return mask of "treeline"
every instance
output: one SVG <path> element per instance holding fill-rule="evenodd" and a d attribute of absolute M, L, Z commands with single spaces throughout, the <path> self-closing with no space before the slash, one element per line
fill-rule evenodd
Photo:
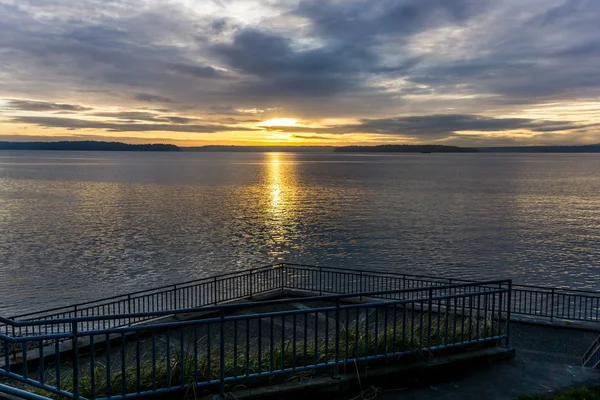
<path fill-rule="evenodd" d="M 335 148 L 334 152 L 362 152 L 360 153 L 369 152 L 388 152 L 393 153 L 397 152 L 420 153 L 470 153 L 479 151 L 475 148 L 440 145 L 377 145 L 375 146 L 347 146 Z"/>
<path fill-rule="evenodd" d="M 129 144 L 118 142 L 86 141 L 58 141 L 56 142 L 0 142 L 0 150 L 55 150 L 96 151 L 181 151 L 180 147 L 170 144 Z"/>
<path fill-rule="evenodd" d="M 595 153 L 600 152 L 600 144 L 592 144 L 590 145 L 558 146 L 531 146 L 509 147 L 493 147 L 477 148 L 481 152 L 526 153 Z"/>

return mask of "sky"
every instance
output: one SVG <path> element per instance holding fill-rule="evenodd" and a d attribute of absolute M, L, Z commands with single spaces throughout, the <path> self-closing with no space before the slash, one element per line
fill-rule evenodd
<path fill-rule="evenodd" d="M 415 144 L 428 143 L 470 146 L 583 144 L 600 143 L 600 0 L 264 0 L 0 0 L 0 141 L 115 140 L 131 143 L 171 143 L 179 145 L 296 145 Z"/>

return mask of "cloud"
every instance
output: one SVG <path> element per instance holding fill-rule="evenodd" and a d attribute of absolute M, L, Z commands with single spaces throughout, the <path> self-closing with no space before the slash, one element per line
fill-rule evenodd
<path fill-rule="evenodd" d="M 481 131 L 500 132 L 492 129 L 525 129 L 545 134 L 580 125 L 568 122 L 571 115 L 558 116 L 553 120 L 566 119 L 564 124 L 528 120 L 523 108 L 551 102 L 595 101 L 600 95 L 600 37 L 597 33 L 600 2 L 588 0 L 480 0 L 330 0 L 303 0 L 280 2 L 244 1 L 208 2 L 201 7 L 191 7 L 187 1 L 174 0 L 168 4 L 146 0 L 88 0 L 85 7 L 75 7 L 67 0 L 0 1 L 0 51 L 3 60 L 0 75 L 0 97 L 15 100 L 7 105 L 13 115 L 30 111 L 51 113 L 78 112 L 102 109 L 108 105 L 131 110 L 143 104 L 162 110 L 161 115 L 113 115 L 117 124 L 136 125 L 126 120 L 148 122 L 150 126 L 174 125 L 207 126 L 185 116 L 203 113 L 235 116 L 248 115 L 297 118 L 307 120 L 354 118 L 362 121 L 354 126 L 327 127 L 336 134 L 359 128 L 373 132 L 407 132 L 430 137 L 455 132 L 455 127 L 482 127 Z M 581 124 L 591 124 L 600 119 L 600 108 Z M 518 115 L 523 111 L 524 119 L 491 118 L 500 115 Z M 600 133 L 589 132 L 589 140 Z"/>
<path fill-rule="evenodd" d="M 568 121 L 539 120 L 523 118 L 497 118 L 468 114 L 434 114 L 432 115 L 409 116 L 375 119 L 363 119 L 356 124 L 335 125 L 315 128 L 298 126 L 282 126 L 264 127 L 269 131 L 323 133 L 336 134 L 365 133 L 383 135 L 398 135 L 411 137 L 436 139 L 452 136 L 461 131 L 492 132 L 523 130 L 541 133 L 552 132 L 561 132 L 598 126 L 594 124 L 582 124 Z"/>
<path fill-rule="evenodd" d="M 209 108 L 211 114 L 226 115 L 250 115 L 263 114 L 267 112 L 272 111 L 278 110 L 278 107 L 264 108 L 266 109 L 252 108 L 244 109 L 236 108 L 231 105 L 216 105 Z"/>
<path fill-rule="evenodd" d="M 173 71 L 199 78 L 212 78 L 221 76 L 222 72 L 223 71 L 219 71 L 213 67 L 209 66 L 188 65 L 184 64 L 169 64 L 168 68 Z"/>
<path fill-rule="evenodd" d="M 174 116 L 162 116 L 160 119 L 166 120 L 172 122 L 170 123 L 179 124 L 188 124 L 198 120 L 197 118 L 193 118 Z"/>
<path fill-rule="evenodd" d="M 399 1 L 387 0 L 381 1 L 375 6 L 371 0 L 354 0 L 325 2 L 318 0 L 301 1 L 296 13 L 308 19 L 311 23 L 315 32 L 325 37 L 334 38 L 347 44 L 363 45 L 365 43 L 374 43 L 379 39 L 390 36 L 407 38 L 413 33 L 435 26 L 452 23 L 461 23 L 482 11 L 489 2 L 484 0 L 477 2 L 466 0 L 407 0 Z"/>
<path fill-rule="evenodd" d="M 79 105 L 54 103 L 38 101 L 24 100 L 9 100 L 7 106 L 12 109 L 16 110 L 27 111 L 35 111 L 39 112 L 46 111 L 61 111 L 76 112 L 83 111 L 92 110 L 92 108 Z"/>
<path fill-rule="evenodd" d="M 19 142 L 37 142 L 60 141 L 88 140 L 103 141 L 113 141 L 118 140 L 119 142 L 144 144 L 149 142 L 148 138 L 140 137 L 135 137 L 119 136 L 118 138 L 99 135 L 74 133 L 72 134 L 45 136 L 41 135 L 6 135 L 0 134 L 0 141 Z M 170 138 L 156 138 L 152 137 L 150 141 L 153 143 L 169 143 L 186 145 L 186 140 L 181 140 Z"/>
<path fill-rule="evenodd" d="M 50 128 L 63 128 L 71 130 L 94 129 L 105 130 L 111 132 L 142 132 L 159 131 L 201 133 L 209 133 L 239 131 L 252 131 L 255 129 L 243 127 L 210 124 L 202 125 L 197 124 L 185 125 L 158 123 L 154 124 L 142 123 L 118 123 L 68 118 L 44 117 L 33 117 L 23 116 L 13 118 L 12 117 L 11 122 L 28 124 Z"/>
<path fill-rule="evenodd" d="M 231 105 L 217 105 L 215 106 L 211 106 L 209 109 L 211 114 L 226 115 L 242 115 L 242 113 L 236 109 L 236 108 Z"/>
<path fill-rule="evenodd" d="M 120 112 L 107 112 L 95 113 L 92 115 L 101 117 L 114 118 L 121 120 L 138 121 L 146 121 L 162 123 L 168 122 L 178 124 L 187 124 L 199 120 L 198 118 L 192 118 L 168 115 L 161 115 L 149 112 L 133 111 L 124 111 Z"/>
<path fill-rule="evenodd" d="M 140 101 L 154 103 L 172 103 L 175 101 L 170 98 L 158 95 L 155 95 L 143 93 L 138 93 L 134 95 L 135 99 Z"/>
<path fill-rule="evenodd" d="M 410 136 L 431 136 L 450 135 L 459 131 L 477 131 L 492 132 L 523 129 L 538 132 L 548 132 L 569 130 L 580 126 L 570 122 L 537 120 L 522 118 L 493 118 L 475 115 L 451 114 L 447 115 L 430 115 L 377 119 L 363 119 L 360 124 L 343 126 L 342 129 L 371 133 L 384 134 L 400 134 Z"/>
<path fill-rule="evenodd" d="M 349 92 L 357 89 L 362 81 L 353 79 L 353 75 L 361 72 L 362 68 L 367 67 L 367 55 L 363 52 L 348 52 L 343 47 L 333 46 L 323 46 L 315 49 L 297 50 L 293 48 L 291 40 L 284 37 L 254 29 L 242 29 L 236 33 L 231 43 L 214 45 L 212 51 L 219 59 L 236 71 L 259 78 L 240 85 L 242 90 L 269 97 L 279 95 L 331 97 L 341 92 Z"/>
<path fill-rule="evenodd" d="M 320 135 L 305 135 L 296 134 L 292 135 L 293 138 L 306 139 L 311 139 L 326 140 L 330 140 L 334 139 L 331 137 Z"/>

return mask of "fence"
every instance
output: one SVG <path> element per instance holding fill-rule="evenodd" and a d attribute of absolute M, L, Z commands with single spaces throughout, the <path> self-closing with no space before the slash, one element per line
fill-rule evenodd
<path fill-rule="evenodd" d="M 295 288 L 318 291 L 324 293 L 348 292 L 363 289 L 382 288 L 406 288 L 435 286 L 459 283 L 476 282 L 471 280 L 395 273 L 391 272 L 379 272 L 328 267 L 318 267 L 307 265 L 286 263 L 282 265 L 288 278 L 284 284 L 286 288 Z M 512 293 L 511 312 L 514 317 L 531 317 L 552 322 L 556 320 L 585 321 L 590 322 L 600 322 L 600 292 L 566 289 L 539 286 L 512 284 Z"/>
<path fill-rule="evenodd" d="M 57 323 L 35 326 L 10 326 L 5 321 L 47 321 L 86 317 L 99 317 L 111 315 L 136 314 L 136 317 L 117 319 L 90 319 L 85 329 L 99 328 L 106 329 L 115 327 L 128 326 L 155 318 L 154 316 L 145 314 L 158 312 L 220 304 L 228 301 L 256 296 L 282 287 L 282 275 L 277 265 L 263 267 L 198 279 L 182 283 L 145 290 L 72 305 L 18 315 L 7 318 L 0 318 L 0 333 L 13 336 L 20 336 L 32 334 L 50 334 L 63 332 L 71 328 L 67 325 Z"/>
<path fill-rule="evenodd" d="M 303 299 L 309 308 L 235 315 L 229 315 L 232 310 L 251 309 L 257 304 L 220 305 L 203 307 L 204 311 L 218 312 L 217 317 L 191 321 L 159 323 L 149 325 L 114 327 L 114 321 L 133 321 L 158 318 L 176 312 L 188 312 L 196 308 L 114 315 L 18 321 L 5 320 L 7 325 L 21 332 L 37 332 L 26 336 L 0 335 L 0 342 L 4 349 L 4 365 L 0 370 L 0 374 L 17 382 L 70 398 L 102 398 L 119 399 L 213 385 L 223 394 L 229 385 L 242 380 L 260 382 L 260 378 L 276 379 L 277 375 L 294 372 L 329 369 L 337 377 L 358 362 L 376 362 L 381 359 L 410 360 L 487 344 L 508 343 L 510 311 L 510 280 L 398 289 L 357 291 L 345 294 L 332 294 Z M 315 281 L 295 278 L 297 271 L 280 269 L 277 273 L 287 272 L 296 289 L 305 290 L 306 284 L 314 285 Z M 297 299 L 262 301 L 259 306 L 285 306 Z M 9 347 L 19 347 L 21 360 L 16 364 L 10 360 Z M 330 278 L 320 284 L 321 293 L 332 291 Z M 347 301 L 357 297 L 365 299 L 364 303 L 351 304 Z M 71 347 L 67 357 L 62 348 L 66 345 Z M 28 361 L 37 356 L 34 364 Z"/>
<path fill-rule="evenodd" d="M 275 291 L 304 290 L 319 293 L 353 293 L 379 290 L 416 288 L 474 282 L 460 279 L 382 272 L 283 263 L 195 280 L 74 305 L 8 317 L 13 321 L 31 321 L 124 314 L 140 314 L 213 305 Z M 530 317 L 551 322 L 558 320 L 569 320 L 593 322 L 600 322 L 600 292 L 512 284 L 511 312 L 514 317 Z M 107 329 L 111 327 L 126 326 L 150 319 L 152 317 L 137 317 L 132 319 L 105 321 L 107 325 L 100 327 Z M 14 331 L 4 323 L 5 319 L 0 318 L 0 333 L 16 336 L 31 333 L 21 328 Z M 55 333 L 60 332 L 60 325 L 53 325 L 52 329 L 58 329 Z"/>

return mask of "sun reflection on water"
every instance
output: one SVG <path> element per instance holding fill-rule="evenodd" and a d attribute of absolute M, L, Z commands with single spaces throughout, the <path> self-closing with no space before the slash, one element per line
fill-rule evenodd
<path fill-rule="evenodd" d="M 267 171 L 265 184 L 266 188 L 265 192 L 267 197 L 265 213 L 267 228 L 271 237 L 275 244 L 272 254 L 275 258 L 283 259 L 288 252 L 290 244 L 289 233 L 294 224 L 295 216 L 296 204 L 295 200 L 297 191 L 294 172 L 295 166 L 294 162 L 290 160 L 285 160 L 285 156 L 280 153 L 267 153 Z"/>

